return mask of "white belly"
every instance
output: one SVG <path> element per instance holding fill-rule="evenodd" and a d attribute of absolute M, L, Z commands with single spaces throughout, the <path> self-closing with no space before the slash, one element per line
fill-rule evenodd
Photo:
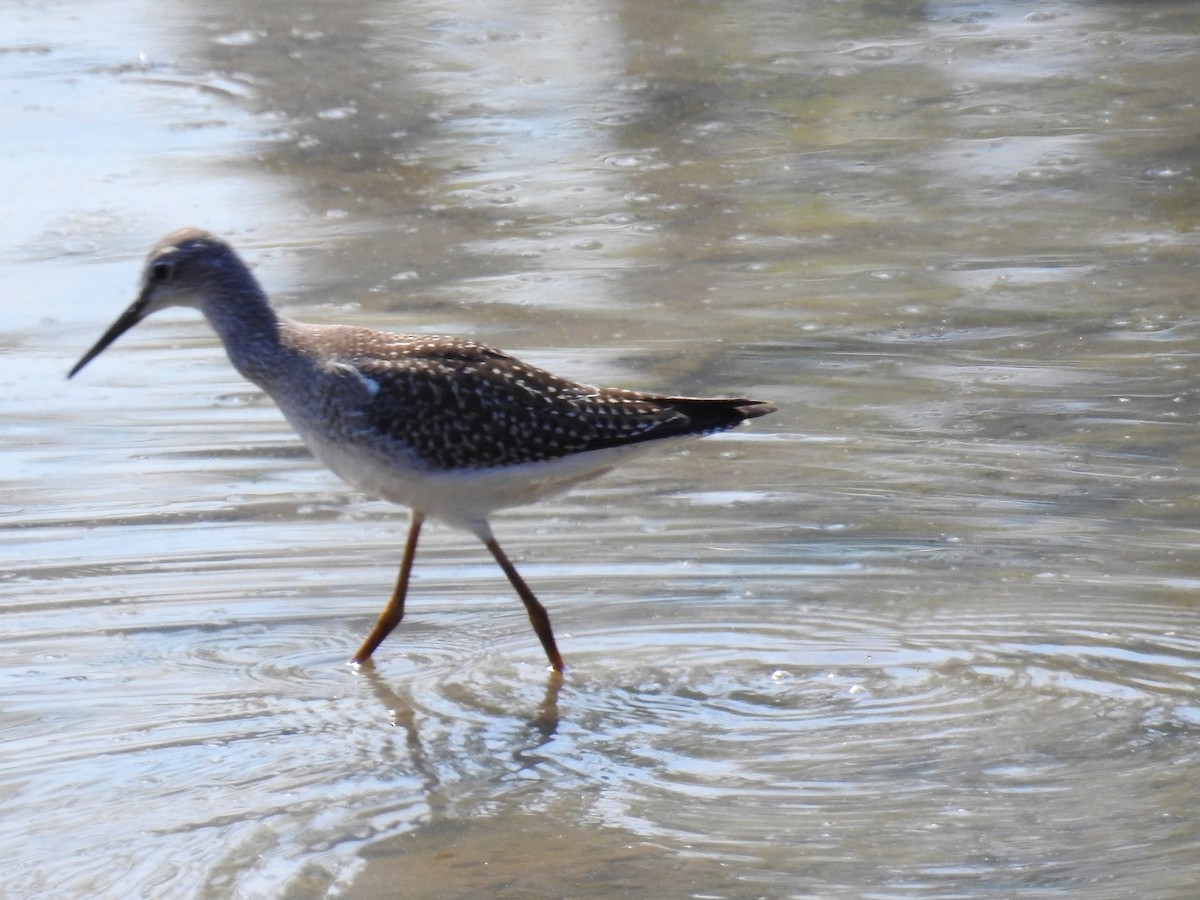
<path fill-rule="evenodd" d="M 345 481 L 365 493 L 401 504 L 451 525 L 479 533 L 493 510 L 522 505 L 564 491 L 581 482 L 603 474 L 627 459 L 666 444 L 687 438 L 648 442 L 575 454 L 559 459 L 494 468 L 433 471 L 415 468 L 401 461 L 385 460 L 372 449 L 322 441 L 319 436 L 304 435 L 308 444 L 318 458 Z"/>

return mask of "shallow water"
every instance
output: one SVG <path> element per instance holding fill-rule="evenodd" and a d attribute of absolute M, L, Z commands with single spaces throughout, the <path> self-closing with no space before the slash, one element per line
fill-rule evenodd
<path fill-rule="evenodd" d="M 1187 3 L 488 4 L 24 4 L 0 24 L 0 70 L 11 125 L 0 136 L 7 165 L 0 410 L 4 431 L 0 869 L 12 897 L 630 896 L 763 897 L 1193 896 L 1200 862 L 1200 532 L 1198 522 L 1196 66 L 1200 10 Z M 496 533 L 551 611 L 569 672 L 553 681 L 520 605 L 474 537 L 430 527 L 419 552 L 407 619 L 363 671 L 345 665 L 390 590 L 406 526 L 404 511 L 356 495 L 309 459 L 271 404 L 239 379 L 197 315 L 164 313 L 127 335 L 68 384 L 62 375 L 130 299 L 143 253 L 163 231 L 200 224 L 231 237 L 285 310 L 301 319 L 474 335 L 569 376 L 654 390 L 763 396 L 782 408 L 739 431 L 636 462 L 563 498 L 496 516 Z"/>

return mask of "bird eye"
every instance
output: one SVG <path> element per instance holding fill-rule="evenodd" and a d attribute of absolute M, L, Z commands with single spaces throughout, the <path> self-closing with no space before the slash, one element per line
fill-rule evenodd
<path fill-rule="evenodd" d="M 150 271 L 151 280 L 156 283 L 163 283 L 170 279 L 173 269 L 170 263 L 163 261 L 159 261 L 152 265 Z"/>

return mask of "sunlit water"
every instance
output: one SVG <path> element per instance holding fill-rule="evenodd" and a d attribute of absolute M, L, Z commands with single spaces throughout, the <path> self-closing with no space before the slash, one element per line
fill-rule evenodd
<path fill-rule="evenodd" d="M 1200 12 L 1188 3 L 451 3 L 22 4 L 0 23 L 0 77 L 6 100 L 0 419 L 3 423 L 0 892 L 11 897 L 630 896 L 763 897 L 1194 897 L 1200 865 L 1200 584 L 1197 263 L 1196 67 Z M 473 537 L 431 527 L 419 552 L 408 617 L 364 671 L 345 665 L 390 590 L 406 525 L 403 511 L 353 494 L 307 457 L 270 403 L 238 379 L 198 316 L 165 314 L 131 332 L 69 384 L 62 375 L 131 297 L 142 254 L 162 232 L 191 223 L 231 237 L 287 311 L 303 319 L 474 335 L 575 378 L 668 391 L 760 395 L 782 409 L 737 432 L 634 463 L 561 499 L 496 516 L 496 533 L 551 611 L 569 672 L 554 682 L 519 602 Z"/>

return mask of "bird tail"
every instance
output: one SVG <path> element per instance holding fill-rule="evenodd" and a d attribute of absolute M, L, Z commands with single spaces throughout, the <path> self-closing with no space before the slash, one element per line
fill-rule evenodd
<path fill-rule="evenodd" d="M 704 433 L 725 430 L 733 427 L 745 420 L 764 416 L 776 411 L 777 407 L 767 402 L 743 398 L 707 398 L 665 397 L 658 400 L 662 405 L 688 418 L 687 432 Z"/>

